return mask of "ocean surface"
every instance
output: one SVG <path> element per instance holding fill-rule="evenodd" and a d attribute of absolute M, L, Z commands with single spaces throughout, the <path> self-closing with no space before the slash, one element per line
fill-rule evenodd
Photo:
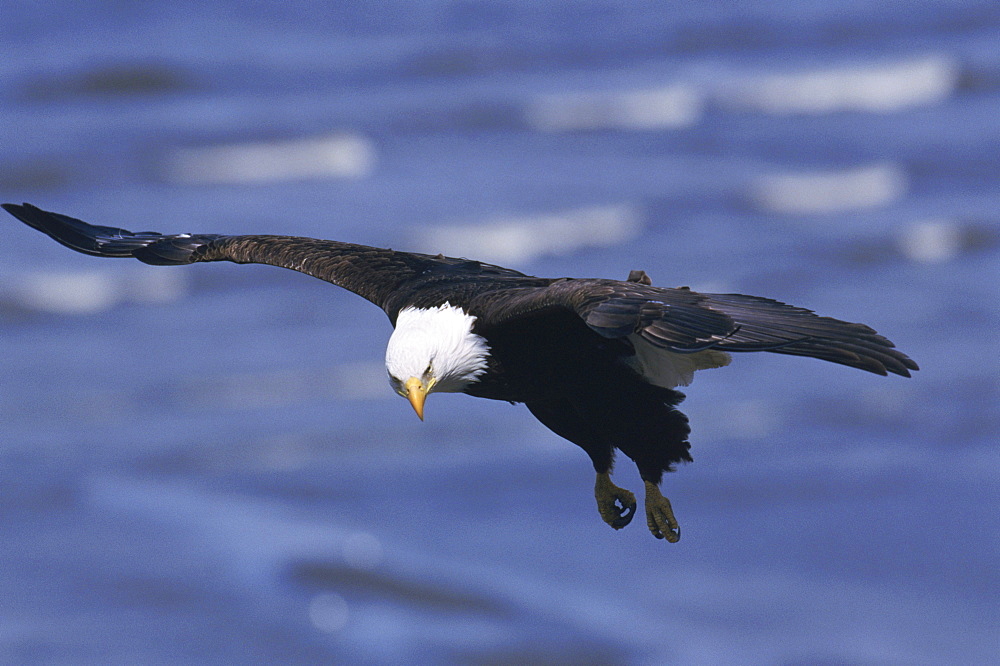
<path fill-rule="evenodd" d="M 429 400 L 424 424 L 388 387 L 382 362 L 390 324 L 370 303 L 312 278 L 271 267 L 216 264 L 167 269 L 76 255 L 11 218 L 0 219 L 0 663 L 274 663 L 973 664 L 1000 655 L 1000 5 L 995 2 L 646 2 L 470 1 L 129 3 L 47 1 L 3 4 L 0 70 L 0 197 L 135 231 L 295 234 L 482 259 L 539 275 L 624 277 L 641 268 L 659 285 L 767 296 L 875 327 L 922 365 L 913 379 L 885 378 L 817 361 L 763 353 L 738 355 L 729 368 L 701 372 L 687 391 L 694 461 L 663 480 L 684 532 L 677 545 L 654 540 L 640 517 L 618 533 L 599 520 L 588 456 L 537 423 L 523 407 L 440 394 Z M 635 467 L 621 457 L 616 482 L 641 491 Z"/>

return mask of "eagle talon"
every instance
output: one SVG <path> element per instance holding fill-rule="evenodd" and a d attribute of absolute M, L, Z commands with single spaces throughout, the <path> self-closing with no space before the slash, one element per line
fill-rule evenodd
<path fill-rule="evenodd" d="M 633 501 L 632 503 L 619 509 L 617 503 L 613 509 L 618 512 L 619 516 L 608 523 L 615 529 L 620 529 L 628 525 L 634 516 L 637 504 Z M 621 502 L 619 499 L 619 505 Z"/>
<path fill-rule="evenodd" d="M 595 497 L 597 501 L 598 510 L 603 520 L 616 530 L 621 529 L 630 523 L 636 512 L 637 502 L 634 493 L 619 487 L 612 483 L 608 473 L 598 473 L 595 485 Z"/>
<path fill-rule="evenodd" d="M 669 500 L 663 496 L 655 484 L 645 482 L 646 490 L 645 507 L 648 527 L 654 537 L 658 539 L 665 539 L 672 544 L 680 540 L 680 527 L 674 515 Z"/>

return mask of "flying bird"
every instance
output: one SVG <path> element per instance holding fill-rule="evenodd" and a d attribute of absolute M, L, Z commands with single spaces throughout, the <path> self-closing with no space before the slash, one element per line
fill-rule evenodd
<path fill-rule="evenodd" d="M 595 495 L 601 519 L 617 530 L 627 525 L 636 513 L 636 495 L 612 483 L 611 474 L 616 449 L 634 461 L 644 483 L 647 526 L 655 537 L 676 543 L 681 532 L 668 499 L 658 490 L 663 474 L 680 462 L 691 461 L 688 418 L 676 408 L 685 396 L 675 388 L 690 384 L 694 371 L 727 366 L 731 352 L 763 351 L 816 358 L 883 375 L 890 373 L 908 377 L 917 364 L 868 326 L 815 315 L 812 311 L 765 298 L 735 294 L 698 293 L 687 288 L 657 288 L 643 271 L 633 271 L 627 280 L 532 277 L 511 269 L 467 259 L 404 252 L 334 241 L 274 235 L 159 234 L 95 225 L 28 205 L 2 204 L 7 212 L 73 250 L 100 257 L 132 257 L 152 265 L 178 265 L 216 261 L 267 264 L 295 270 L 348 289 L 383 309 L 394 327 L 384 356 L 389 382 L 423 420 L 426 397 L 434 392 L 453 392 L 523 404 L 544 426 L 587 451 L 596 473 Z"/>

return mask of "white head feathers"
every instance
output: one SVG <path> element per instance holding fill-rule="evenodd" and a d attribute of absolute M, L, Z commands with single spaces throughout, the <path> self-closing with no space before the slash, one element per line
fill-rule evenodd
<path fill-rule="evenodd" d="M 472 333 L 472 326 L 477 318 L 446 302 L 442 306 L 423 309 L 408 307 L 398 313 L 395 329 L 388 343 L 386 351 L 386 366 L 393 389 L 406 396 L 403 384 L 410 378 L 419 378 L 429 392 L 460 392 L 486 371 L 489 347 L 481 336 Z"/>

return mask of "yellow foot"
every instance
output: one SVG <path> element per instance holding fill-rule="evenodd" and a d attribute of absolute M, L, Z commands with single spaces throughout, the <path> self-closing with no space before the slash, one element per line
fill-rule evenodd
<path fill-rule="evenodd" d="M 596 478 L 595 493 L 599 512 L 603 520 L 616 530 L 625 527 L 632 519 L 635 513 L 637 504 L 635 495 L 629 491 L 612 484 L 609 473 L 598 473 Z"/>
<path fill-rule="evenodd" d="M 645 507 L 647 519 L 647 524 L 653 536 L 659 539 L 665 539 L 669 542 L 674 543 L 680 540 L 680 530 L 679 525 L 674 516 L 669 500 L 663 496 L 656 485 L 646 481 L 645 486 L 646 491 L 645 502 Z"/>

